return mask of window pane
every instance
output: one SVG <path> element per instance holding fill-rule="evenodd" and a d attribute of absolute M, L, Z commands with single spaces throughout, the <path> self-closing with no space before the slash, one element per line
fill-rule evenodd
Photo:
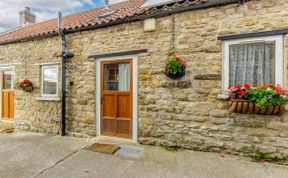
<path fill-rule="evenodd" d="M 3 89 L 6 89 L 11 90 L 12 88 L 13 76 L 13 72 L 11 71 L 4 71 L 3 74 Z"/>
<path fill-rule="evenodd" d="M 55 95 L 57 94 L 57 90 L 58 72 L 57 67 L 48 67 L 43 69 L 43 94 Z"/>
<path fill-rule="evenodd" d="M 248 83 L 254 86 L 262 85 L 270 83 L 275 84 L 275 43 L 256 43 L 244 44 L 230 45 L 229 50 L 229 85 L 235 86 L 239 84 L 242 85 Z"/>
<path fill-rule="evenodd" d="M 129 91 L 130 87 L 130 64 L 124 63 L 122 64 L 108 64 L 104 65 L 104 90 L 117 91 Z"/>

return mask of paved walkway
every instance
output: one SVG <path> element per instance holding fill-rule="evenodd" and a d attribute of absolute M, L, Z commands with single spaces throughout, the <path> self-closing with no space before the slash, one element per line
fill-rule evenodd
<path fill-rule="evenodd" d="M 138 146 L 135 152 L 131 154 L 130 145 L 115 155 L 110 155 L 92 152 L 83 149 L 87 144 L 88 140 L 68 137 L 63 137 L 40 134 L 18 132 L 11 134 L 0 134 L 0 178 L 35 177 L 48 178 L 70 178 L 79 177 L 108 178 L 121 177 L 125 178 L 134 177 L 152 178 L 157 177 L 169 178 L 167 177 L 184 178 L 241 178 L 263 178 L 267 177 L 284 178 L 288 178 L 288 169 L 280 165 L 266 163 L 262 165 L 256 162 L 252 162 L 247 158 L 225 155 L 225 158 L 220 158 L 218 153 L 209 153 L 189 151 L 168 151 L 160 147 L 144 146 Z"/>

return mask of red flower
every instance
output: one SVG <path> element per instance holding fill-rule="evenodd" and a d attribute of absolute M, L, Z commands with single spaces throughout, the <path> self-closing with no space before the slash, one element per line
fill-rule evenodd
<path fill-rule="evenodd" d="M 236 88 L 236 90 L 241 90 L 242 86 L 240 85 L 238 85 L 234 88 Z"/>
<path fill-rule="evenodd" d="M 24 82 L 26 84 L 30 81 L 26 79 L 22 82 Z"/>
<path fill-rule="evenodd" d="M 225 155 L 224 154 L 220 154 L 219 157 L 223 159 L 225 158 Z"/>
<path fill-rule="evenodd" d="M 228 92 L 228 95 L 231 97 L 233 94 L 233 92 Z"/>
<path fill-rule="evenodd" d="M 175 56 L 176 60 L 179 61 L 181 60 L 179 56 Z"/>
<path fill-rule="evenodd" d="M 240 93 L 243 97 L 246 95 L 246 92 L 242 90 Z"/>
<path fill-rule="evenodd" d="M 251 85 L 250 87 L 250 84 L 247 83 L 243 86 L 247 89 L 250 89 Z"/>
<path fill-rule="evenodd" d="M 282 88 L 280 85 L 277 85 L 277 88 L 275 90 L 276 93 L 279 94 L 281 93 L 283 89 Z"/>
<path fill-rule="evenodd" d="M 288 89 L 287 91 L 286 89 L 285 94 L 286 99 L 288 99 Z"/>
<path fill-rule="evenodd" d="M 233 86 L 228 86 L 228 90 L 232 90 L 233 88 Z"/>
<path fill-rule="evenodd" d="M 259 160 L 260 165 L 261 164 L 264 164 L 265 162 L 265 160 L 261 160 L 263 159 Z"/>
<path fill-rule="evenodd" d="M 274 85 L 272 84 L 266 84 L 264 85 L 267 89 L 269 87 L 270 88 L 274 88 Z"/>
<path fill-rule="evenodd" d="M 23 82 L 19 82 L 21 83 L 18 85 L 23 86 Z"/>

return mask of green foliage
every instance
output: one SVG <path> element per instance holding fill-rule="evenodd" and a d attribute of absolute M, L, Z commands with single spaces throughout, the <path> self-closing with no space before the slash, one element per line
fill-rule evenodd
<path fill-rule="evenodd" d="M 269 106 L 273 106 L 277 105 L 286 104 L 287 102 L 286 98 L 282 95 L 278 93 L 271 89 L 271 90 L 263 88 L 259 89 L 252 89 L 246 90 L 246 95 L 247 99 L 251 101 L 256 103 L 256 106 L 263 109 Z"/>
<path fill-rule="evenodd" d="M 258 150 L 257 150 L 252 154 L 246 155 L 251 157 L 256 161 L 265 160 L 270 162 L 274 162 L 278 163 L 287 164 L 288 158 L 288 157 L 279 157 L 275 155 L 274 155 L 271 153 L 265 153 Z"/>
<path fill-rule="evenodd" d="M 181 74 L 185 72 L 185 66 L 178 61 L 175 57 L 172 57 L 169 61 L 168 65 L 167 63 L 167 68 L 166 70 L 170 73 L 174 75 L 179 74 Z"/>

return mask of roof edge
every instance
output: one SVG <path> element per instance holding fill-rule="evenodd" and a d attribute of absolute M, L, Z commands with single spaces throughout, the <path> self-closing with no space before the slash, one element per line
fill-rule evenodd
<path fill-rule="evenodd" d="M 78 32 L 94 30 L 96 29 L 103 28 L 111 26 L 119 25 L 121 24 L 133 22 L 140 21 L 151 18 L 159 18 L 171 15 L 188 11 L 191 11 L 210 8 L 222 6 L 239 3 L 238 4 L 250 1 L 252 0 L 244 0 L 246 1 L 240 0 L 221 0 L 219 1 L 210 1 L 206 3 L 198 4 L 192 6 L 184 7 L 170 11 L 164 11 L 158 12 L 151 14 L 145 14 L 145 12 L 141 14 L 126 18 L 109 22 L 108 23 L 98 24 L 90 26 L 88 26 L 76 29 L 64 30 L 64 34 L 69 34 Z M 47 34 L 24 38 L 8 42 L 0 43 L 0 46 L 9 44 L 25 42 L 39 38 L 41 39 L 51 37 L 57 36 L 58 34 L 56 31 L 55 33 L 51 33 Z"/>

